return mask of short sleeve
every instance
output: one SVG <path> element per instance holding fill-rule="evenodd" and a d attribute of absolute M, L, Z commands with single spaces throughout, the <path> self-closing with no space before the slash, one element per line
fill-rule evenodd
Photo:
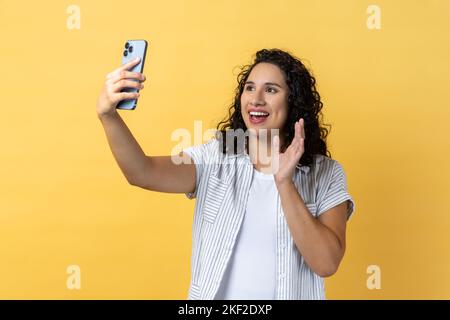
<path fill-rule="evenodd" d="M 195 165 L 196 169 L 196 183 L 195 190 L 189 193 L 185 193 L 186 197 L 190 199 L 193 199 L 197 197 L 198 188 L 204 176 L 205 168 L 209 162 L 211 158 L 211 152 L 213 152 L 214 143 L 214 139 L 211 140 L 204 144 L 199 145 L 186 148 L 181 151 L 187 154 L 192 160 Z"/>
<path fill-rule="evenodd" d="M 319 216 L 326 211 L 348 200 L 349 200 L 349 204 L 347 214 L 347 220 L 349 219 L 354 211 L 355 207 L 354 201 L 348 192 L 347 187 L 347 181 L 345 173 L 341 164 L 340 165 L 337 161 L 333 161 L 332 172 L 329 180 L 324 183 L 326 190 L 323 195 L 319 200 L 317 205 L 318 215 Z"/>

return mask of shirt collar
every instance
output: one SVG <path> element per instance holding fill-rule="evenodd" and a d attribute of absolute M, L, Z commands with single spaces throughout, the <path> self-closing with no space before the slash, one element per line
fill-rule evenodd
<path fill-rule="evenodd" d="M 310 167 L 305 165 L 297 165 L 296 168 L 304 172 L 305 174 L 309 172 L 310 171 Z"/>

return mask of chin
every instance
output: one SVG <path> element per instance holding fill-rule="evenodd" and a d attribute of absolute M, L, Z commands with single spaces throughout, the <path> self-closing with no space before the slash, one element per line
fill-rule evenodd
<path fill-rule="evenodd" d="M 262 127 L 258 126 L 256 127 L 254 126 L 247 129 L 251 130 L 251 133 L 254 132 L 259 136 L 261 134 L 269 134 L 270 136 L 272 128 L 268 127 Z"/>

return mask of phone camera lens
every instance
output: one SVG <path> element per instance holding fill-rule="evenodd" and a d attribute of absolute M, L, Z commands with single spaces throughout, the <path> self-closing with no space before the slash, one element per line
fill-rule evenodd
<path fill-rule="evenodd" d="M 126 42 L 125 47 L 127 50 L 130 45 L 128 42 L 127 42 Z"/>
<path fill-rule="evenodd" d="M 128 54 L 128 51 L 126 49 L 123 54 L 125 56 L 129 55 Z"/>
<path fill-rule="evenodd" d="M 133 46 L 129 46 L 128 50 L 129 50 L 130 53 L 133 52 Z"/>

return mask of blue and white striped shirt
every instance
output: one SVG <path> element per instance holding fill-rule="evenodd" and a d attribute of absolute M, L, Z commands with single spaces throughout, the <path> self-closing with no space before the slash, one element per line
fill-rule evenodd
<path fill-rule="evenodd" d="M 214 138 L 204 144 L 187 148 L 182 151 L 189 155 L 196 167 L 196 190 L 185 195 L 191 199 L 196 198 L 193 226 L 193 236 L 191 266 L 191 278 L 188 299 L 213 300 L 218 290 L 232 252 L 244 216 L 254 168 L 247 153 L 229 154 L 222 154 L 218 140 Z M 276 299 L 281 300 L 314 299 L 325 299 L 324 279 L 313 272 L 306 263 L 295 245 L 287 224 L 278 194 L 277 207 L 277 224 Z M 316 155 L 311 167 L 301 166 L 296 169 L 293 180 L 310 213 L 316 218 L 329 209 L 349 199 L 348 219 L 353 212 L 355 207 L 353 200 L 347 191 L 346 177 L 342 167 L 337 161 L 322 155 Z"/>

